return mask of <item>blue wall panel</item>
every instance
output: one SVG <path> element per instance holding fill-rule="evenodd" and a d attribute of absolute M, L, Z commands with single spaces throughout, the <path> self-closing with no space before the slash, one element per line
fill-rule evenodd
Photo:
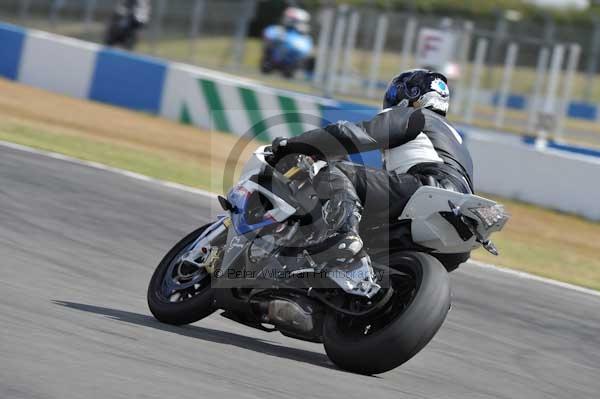
<path fill-rule="evenodd" d="M 10 79 L 17 80 L 25 36 L 25 30 L 15 26 L 6 24 L 0 23 L 0 77 L 4 77 Z"/>
<path fill-rule="evenodd" d="M 568 116 L 574 118 L 590 120 L 596 120 L 597 116 L 597 105 L 588 103 L 580 102 L 570 102 L 568 109 Z"/>
<path fill-rule="evenodd" d="M 376 115 L 381 109 L 371 106 L 362 104 L 347 102 L 338 102 L 335 106 L 322 106 L 323 123 L 325 124 L 334 123 L 339 120 L 344 120 L 352 122 L 358 122 L 364 120 L 370 119 Z"/>
<path fill-rule="evenodd" d="M 518 109 L 526 109 L 526 97 L 521 95 L 513 94 L 509 94 L 507 98 L 506 105 L 507 108 Z M 496 92 L 492 98 L 492 105 L 497 106 L 500 101 L 500 94 Z"/>
<path fill-rule="evenodd" d="M 338 102 L 337 106 L 324 106 L 322 109 L 323 119 L 323 124 L 335 123 L 339 120 L 344 120 L 352 122 L 357 122 L 373 118 L 381 109 L 367 105 L 348 102 Z M 350 155 L 350 160 L 357 163 L 361 163 L 374 168 L 380 168 L 383 166 L 382 161 L 381 152 L 379 150 Z"/>
<path fill-rule="evenodd" d="M 547 141 L 547 148 L 567 152 L 583 155 L 595 157 L 600 157 L 600 150 L 592 148 L 569 144 L 561 143 L 555 141 L 551 139 Z M 537 138 L 534 136 L 522 136 L 522 142 L 528 145 L 532 146 L 536 144 Z"/>
<path fill-rule="evenodd" d="M 549 148 L 560 150 L 582 155 L 597 157 L 600 157 L 600 150 L 595 149 L 586 147 L 579 146 L 560 143 L 555 142 L 551 140 L 548 144 Z"/>
<path fill-rule="evenodd" d="M 355 163 L 363 164 L 372 168 L 380 169 L 383 168 L 382 153 L 378 149 L 373 151 L 366 152 L 355 154 L 351 154 L 349 157 L 350 160 Z"/>
<path fill-rule="evenodd" d="M 507 100 L 507 104 L 506 104 L 508 108 L 517 109 L 525 109 L 526 107 L 526 97 L 521 95 L 511 95 L 513 94 L 509 95 Z"/>
<path fill-rule="evenodd" d="M 99 52 L 90 91 L 89 98 L 95 100 L 136 110 L 158 114 L 160 110 L 163 88 L 167 67 L 167 63 L 150 58 L 135 55 L 122 51 L 107 48 Z"/>

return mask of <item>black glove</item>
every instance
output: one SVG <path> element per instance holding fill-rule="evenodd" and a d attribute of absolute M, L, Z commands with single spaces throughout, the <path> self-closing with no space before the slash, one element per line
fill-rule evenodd
<path fill-rule="evenodd" d="M 267 162 L 277 170 L 282 173 L 284 173 L 292 167 L 295 166 L 298 160 L 296 154 L 291 151 L 287 144 L 287 138 L 279 137 L 274 139 L 271 145 L 271 149 L 272 155 L 268 157 Z"/>
<path fill-rule="evenodd" d="M 277 137 L 272 141 L 271 148 L 272 154 L 269 158 L 268 162 L 274 166 L 284 157 L 289 154 L 287 147 L 286 149 L 287 142 L 287 138 Z"/>
<path fill-rule="evenodd" d="M 272 142 L 271 147 L 274 154 L 280 153 L 281 154 L 287 154 L 286 152 L 286 148 L 288 141 L 288 139 L 283 137 L 276 137 Z"/>

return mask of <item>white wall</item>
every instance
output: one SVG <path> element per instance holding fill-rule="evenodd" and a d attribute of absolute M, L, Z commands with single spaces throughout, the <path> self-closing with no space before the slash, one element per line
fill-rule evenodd
<path fill-rule="evenodd" d="M 473 133 L 468 136 L 467 142 L 475 164 L 475 182 L 476 190 L 539 205 L 553 209 L 580 215 L 593 220 L 600 221 L 600 158 L 577 155 L 551 150 L 540 151 L 515 139 L 500 139 L 495 135 L 485 135 Z"/>
<path fill-rule="evenodd" d="M 78 98 L 87 98 L 92 80 L 96 59 L 96 55 L 100 47 L 94 44 L 38 31 L 31 31 L 26 38 L 22 58 L 28 62 L 22 62 L 20 67 L 18 80 L 29 85 Z"/>

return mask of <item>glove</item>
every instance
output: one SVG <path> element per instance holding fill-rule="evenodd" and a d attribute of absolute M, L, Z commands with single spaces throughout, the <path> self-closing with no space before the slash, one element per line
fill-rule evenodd
<path fill-rule="evenodd" d="M 274 155 L 275 154 L 281 154 L 286 155 L 286 147 L 288 143 L 288 139 L 283 137 L 276 137 L 272 142 L 271 147 Z"/>
<path fill-rule="evenodd" d="M 298 156 L 288 156 L 294 154 L 290 149 L 288 145 L 288 139 L 281 137 L 277 137 L 279 138 L 274 139 L 271 145 L 271 149 L 272 155 L 266 161 L 277 170 L 282 173 L 284 173 L 292 167 L 297 165 L 298 160 Z"/>
<path fill-rule="evenodd" d="M 272 154 L 268 160 L 271 165 L 275 165 L 284 157 L 289 154 L 287 146 L 287 139 L 282 137 L 277 137 L 272 141 L 271 148 Z"/>

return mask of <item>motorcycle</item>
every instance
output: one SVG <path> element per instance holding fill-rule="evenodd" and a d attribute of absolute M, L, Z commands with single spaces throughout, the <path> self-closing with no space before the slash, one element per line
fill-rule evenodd
<path fill-rule="evenodd" d="M 132 50 L 137 43 L 140 30 L 144 28 L 149 23 L 151 9 L 150 4 L 147 0 L 139 0 L 135 1 L 122 1 L 118 2 L 116 7 L 110 18 L 108 23 L 104 41 L 107 46 L 120 46 L 128 50 Z"/>
<path fill-rule="evenodd" d="M 313 42 L 309 35 L 293 30 L 287 29 L 278 25 L 274 25 L 266 28 L 263 34 L 263 54 L 260 64 L 262 73 L 267 74 L 279 69 L 285 78 L 292 78 L 298 69 L 310 69 L 311 65 L 311 55 L 313 48 Z"/>
<path fill-rule="evenodd" d="M 256 150 L 244 167 L 239 182 L 219 202 L 226 213 L 213 223 L 200 227 L 177 243 L 160 262 L 149 283 L 147 298 L 151 313 L 161 322 L 176 325 L 188 324 L 203 319 L 218 309 L 225 311 L 220 315 L 247 326 L 269 332 L 277 331 L 289 337 L 323 344 L 329 359 L 342 369 L 362 374 L 379 374 L 399 366 L 414 356 L 427 345 L 442 325 L 450 308 L 449 266 L 437 260 L 453 254 L 468 252 L 481 246 L 493 253 L 498 254 L 489 237 L 493 233 L 501 230 L 509 218 L 502 205 L 476 195 L 464 194 L 424 185 L 411 198 L 397 222 L 387 226 L 372 226 L 361 232 L 369 258 L 359 254 L 348 260 L 331 254 L 336 236 L 329 234 L 322 216 L 322 208 L 310 181 L 326 163 L 300 155 L 283 170 L 270 164 L 270 147 L 264 146 Z"/>

